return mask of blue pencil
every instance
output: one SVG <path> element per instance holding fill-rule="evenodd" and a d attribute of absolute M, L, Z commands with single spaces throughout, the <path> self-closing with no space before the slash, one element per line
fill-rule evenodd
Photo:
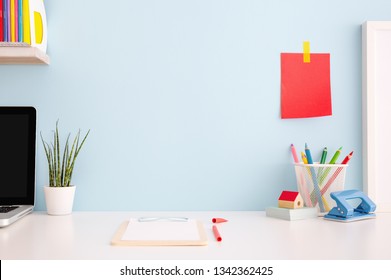
<path fill-rule="evenodd" d="M 318 183 L 316 177 L 316 173 L 313 167 L 312 166 L 310 167 L 312 179 L 313 180 L 314 188 L 319 204 L 319 205 L 321 212 L 325 212 L 325 210 L 322 199 L 320 198 L 322 197 Z M 309 164 L 313 164 L 313 162 L 310 150 L 308 147 L 307 142 L 305 145 L 305 151 L 308 163 Z"/>

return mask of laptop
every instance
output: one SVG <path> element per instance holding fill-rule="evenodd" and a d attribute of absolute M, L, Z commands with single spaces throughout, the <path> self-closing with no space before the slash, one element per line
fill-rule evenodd
<path fill-rule="evenodd" d="M 0 227 L 8 226 L 33 211 L 35 200 L 35 162 L 36 140 L 36 110 L 32 107 L 0 107 Z"/>

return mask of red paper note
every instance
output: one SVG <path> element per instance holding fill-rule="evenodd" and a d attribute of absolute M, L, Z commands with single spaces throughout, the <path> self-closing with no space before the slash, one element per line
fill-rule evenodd
<path fill-rule="evenodd" d="M 303 53 L 281 53 L 281 119 L 292 118 L 302 118 L 326 116 L 332 115 L 331 93 L 330 80 L 330 54 L 315 54 L 311 53 L 311 63 L 303 63 Z"/>

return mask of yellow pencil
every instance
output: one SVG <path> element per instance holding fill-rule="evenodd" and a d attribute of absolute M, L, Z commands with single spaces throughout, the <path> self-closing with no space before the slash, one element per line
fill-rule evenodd
<path fill-rule="evenodd" d="M 304 152 L 301 152 L 301 156 L 304 164 L 308 164 L 308 161 Z"/>

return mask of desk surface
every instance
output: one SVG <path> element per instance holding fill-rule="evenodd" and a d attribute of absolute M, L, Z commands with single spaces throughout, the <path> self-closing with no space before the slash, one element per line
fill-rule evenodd
<path fill-rule="evenodd" d="M 253 212 L 242 211 L 238 212 L 79 212 L 75 212 L 71 215 L 65 216 L 50 216 L 43 212 L 34 212 L 8 227 L 0 229 L 0 259 L 105 259 L 137 259 L 141 260 L 156 259 L 168 260 L 179 259 L 218 259 L 222 260 L 231 259 L 298 259 L 302 260 L 313 259 L 391 259 L 391 213 L 378 213 L 376 219 L 347 223 L 342 223 L 326 221 L 321 218 L 293 221 L 287 221 L 266 217 L 264 212 Z M 209 244 L 205 246 L 151 247 L 125 247 L 111 246 L 110 242 L 121 223 L 132 217 L 149 216 L 164 216 L 184 216 L 197 219 L 203 222 L 207 235 Z M 211 217 L 223 217 L 230 221 L 218 226 L 223 239 L 223 242 L 216 242 L 213 235 Z"/>

